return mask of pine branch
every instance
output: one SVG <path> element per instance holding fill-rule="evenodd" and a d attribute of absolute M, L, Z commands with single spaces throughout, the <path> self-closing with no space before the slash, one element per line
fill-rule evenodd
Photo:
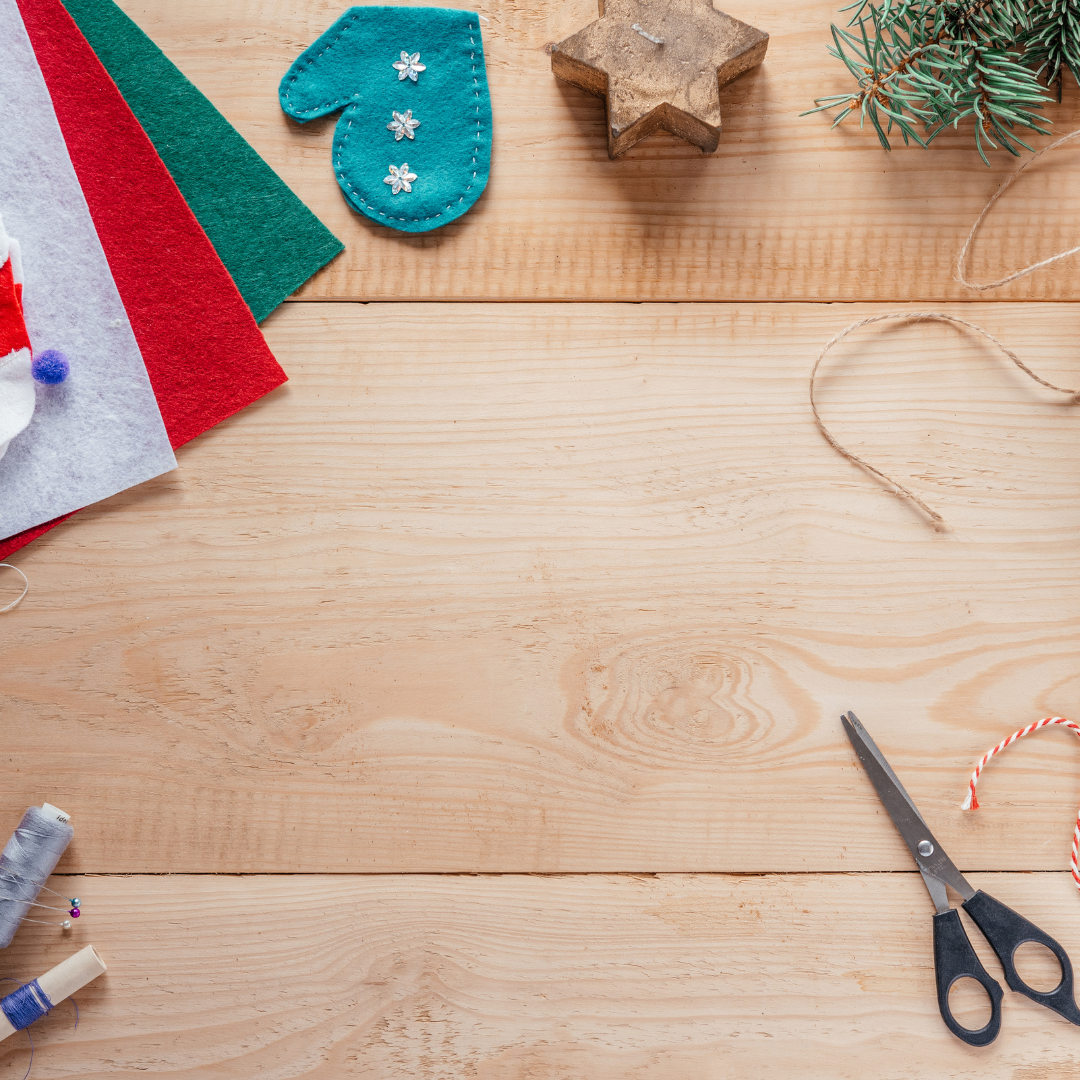
<path fill-rule="evenodd" d="M 1019 54 L 980 48 L 971 61 L 966 76 L 966 87 L 957 100 L 957 112 L 952 124 L 953 128 L 970 114 L 976 118 L 975 136 L 977 149 L 984 162 L 989 166 L 986 149 L 995 149 L 999 145 L 1017 156 L 1021 148 L 1031 150 L 1030 146 L 1013 132 L 1018 125 L 1044 134 L 1049 129 L 1044 120 L 1031 110 L 1040 108 L 1045 97 L 1045 90 L 1038 82 L 1033 72 L 1017 63 Z"/>
<path fill-rule="evenodd" d="M 870 0 L 857 0 L 845 10 L 854 12 L 846 30 L 833 25 L 831 53 L 842 61 L 857 81 L 857 92 L 818 99 L 814 112 L 837 110 L 833 127 L 856 111 L 863 127 L 869 121 L 884 148 L 891 149 L 889 136 L 895 128 L 904 140 L 926 146 L 946 127 L 955 127 L 968 116 L 974 116 L 976 148 L 987 163 L 986 150 L 1001 147 L 1014 154 L 1029 146 L 1015 131 L 1019 128 L 1045 133 L 1048 124 L 1038 113 L 1047 97 L 1046 85 L 1039 83 L 1039 74 L 1058 73 L 1063 64 L 1080 73 L 1080 0 L 967 0 L 961 3 L 932 0 L 885 0 L 879 8 Z"/>
<path fill-rule="evenodd" d="M 1060 78 L 1062 66 L 1067 67 L 1080 84 L 1080 4 L 1075 0 L 1037 0 L 1032 5 L 1031 25 L 1020 36 L 1018 43 L 1025 49 L 1023 62 L 1035 68 L 1038 75 L 1044 77 L 1047 84 L 1052 84 Z"/>

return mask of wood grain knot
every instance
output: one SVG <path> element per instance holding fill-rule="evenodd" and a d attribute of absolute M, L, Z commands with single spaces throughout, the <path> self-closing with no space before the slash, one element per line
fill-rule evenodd
<path fill-rule="evenodd" d="M 677 632 L 628 644 L 609 653 L 579 661 L 568 724 L 577 737 L 609 753 L 653 767 L 692 764 L 705 767 L 727 764 L 760 764 L 774 757 L 781 746 L 807 733 L 806 719 L 817 712 L 801 688 L 786 674 L 784 663 L 766 650 L 703 631 Z"/>

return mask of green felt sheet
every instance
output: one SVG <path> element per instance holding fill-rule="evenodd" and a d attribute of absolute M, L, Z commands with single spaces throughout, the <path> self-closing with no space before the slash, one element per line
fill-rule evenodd
<path fill-rule="evenodd" d="M 343 244 L 323 225 L 209 101 L 112 0 L 62 0 L 136 116 L 233 279 L 256 320 L 260 321 L 343 248 Z"/>

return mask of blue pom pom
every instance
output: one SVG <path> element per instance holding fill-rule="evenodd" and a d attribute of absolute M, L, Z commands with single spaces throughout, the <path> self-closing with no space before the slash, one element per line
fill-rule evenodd
<path fill-rule="evenodd" d="M 62 383 L 68 376 L 70 368 L 68 360 L 64 353 L 57 350 L 46 350 L 33 358 L 32 365 L 32 375 L 35 380 L 41 383 L 51 385 Z"/>

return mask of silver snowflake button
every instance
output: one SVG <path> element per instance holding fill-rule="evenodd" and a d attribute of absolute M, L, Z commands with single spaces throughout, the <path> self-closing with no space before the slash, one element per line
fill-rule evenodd
<path fill-rule="evenodd" d="M 426 71 L 426 65 L 419 63 L 420 53 L 418 52 L 411 55 L 403 50 L 400 54 L 400 61 L 393 62 L 392 66 L 398 71 L 399 82 L 408 78 L 417 83 L 418 73 Z"/>
<path fill-rule="evenodd" d="M 400 141 L 404 136 L 413 141 L 415 130 L 421 122 L 413 118 L 411 109 L 402 114 L 393 110 L 393 120 L 386 127 L 395 133 L 395 141 Z"/>
<path fill-rule="evenodd" d="M 397 195 L 400 191 L 411 192 L 411 183 L 417 179 L 416 174 L 409 173 L 409 167 L 407 163 L 403 163 L 399 168 L 392 164 L 388 166 L 390 175 L 384 178 L 384 183 L 392 186 L 392 195 Z"/>

